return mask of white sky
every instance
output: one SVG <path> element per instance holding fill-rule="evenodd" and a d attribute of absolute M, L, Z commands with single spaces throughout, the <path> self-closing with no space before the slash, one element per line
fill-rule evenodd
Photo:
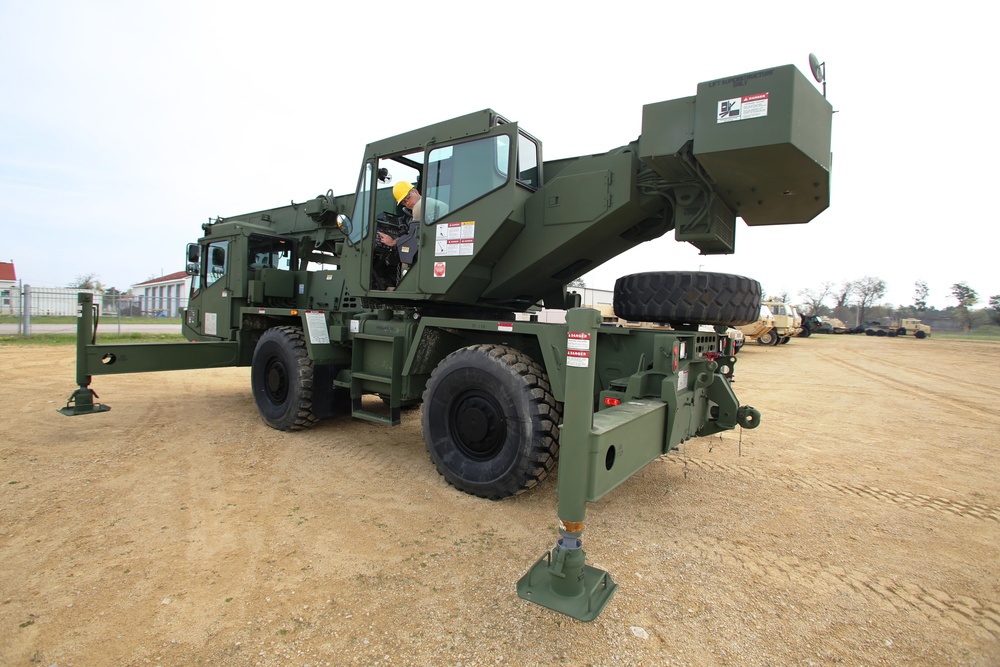
<path fill-rule="evenodd" d="M 240 2 L 186 1 L 104 2 L 0 0 L 0 260 L 14 260 L 19 279 L 35 286 L 64 286 L 92 272 L 106 285 L 123 289 L 156 275 L 182 270 L 184 245 L 198 238 L 207 217 L 233 215 L 308 199 L 331 188 L 338 194 L 354 190 L 365 143 L 479 109 L 493 108 L 542 140 L 546 159 L 606 152 L 639 136 L 642 104 L 693 95 L 699 82 L 789 63 L 807 74 L 810 51 L 827 63 L 828 97 L 834 107 L 832 207 L 807 225 L 750 228 L 738 222 L 735 255 L 705 257 L 668 236 L 635 249 L 585 276 L 588 287 L 610 289 L 620 274 L 656 270 L 710 270 L 753 276 L 771 293 L 790 292 L 872 275 L 888 281 L 887 303 L 912 304 L 915 280 L 928 282 L 932 306 L 955 305 L 949 286 L 964 280 L 985 300 L 1000 291 L 995 214 L 981 202 L 996 185 L 998 84 L 993 73 L 994 24 L 989 4 L 960 1 L 932 6 L 909 2 L 618 2 L 596 5 L 556 2 Z"/>

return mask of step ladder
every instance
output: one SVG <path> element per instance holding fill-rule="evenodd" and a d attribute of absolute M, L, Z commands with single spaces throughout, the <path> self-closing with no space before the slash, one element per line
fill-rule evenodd
<path fill-rule="evenodd" d="M 404 337 L 373 334 L 357 333 L 353 338 L 351 380 L 341 385 L 350 387 L 351 394 L 352 416 L 360 419 L 391 426 L 399 425 L 401 421 L 399 403 L 402 390 L 402 368 L 404 360 Z M 389 404 L 386 408 L 387 412 L 375 412 L 364 408 L 362 404 L 362 395 L 376 393 L 389 398 Z"/>

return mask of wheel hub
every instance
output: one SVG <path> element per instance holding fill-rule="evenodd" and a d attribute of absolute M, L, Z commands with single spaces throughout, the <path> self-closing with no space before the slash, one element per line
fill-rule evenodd
<path fill-rule="evenodd" d="M 274 401 L 279 402 L 283 401 L 288 391 L 288 385 L 287 376 L 283 364 L 273 361 L 268 364 L 265 376 L 265 387 L 269 395 Z"/>
<path fill-rule="evenodd" d="M 501 408 L 492 397 L 484 393 L 476 391 L 466 393 L 453 403 L 449 421 L 450 430 L 458 447 L 466 456 L 479 461 L 491 459 L 501 450 L 506 438 L 506 422 Z"/>

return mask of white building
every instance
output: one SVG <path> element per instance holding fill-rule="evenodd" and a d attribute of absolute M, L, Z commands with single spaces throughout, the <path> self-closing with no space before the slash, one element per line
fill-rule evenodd
<path fill-rule="evenodd" d="M 17 291 L 17 282 L 15 269 L 13 259 L 9 262 L 0 262 L 0 314 L 12 314 L 17 305 L 12 302 L 12 298 L 16 299 Z"/>
<path fill-rule="evenodd" d="M 181 308 L 187 308 L 191 277 L 184 272 L 178 272 L 131 285 L 131 292 L 134 299 L 138 301 L 143 314 L 150 316 L 177 317 Z"/>

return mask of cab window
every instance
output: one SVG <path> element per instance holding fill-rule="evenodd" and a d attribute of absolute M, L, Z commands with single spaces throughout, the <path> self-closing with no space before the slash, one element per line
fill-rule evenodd
<path fill-rule="evenodd" d="M 292 252 L 293 244 L 286 239 L 256 234 L 252 234 L 248 240 L 248 269 L 255 270 L 270 268 L 284 270 L 290 270 L 294 264 Z"/>
<path fill-rule="evenodd" d="M 225 276 L 228 264 L 228 241 L 219 241 L 208 245 L 206 256 L 205 286 L 211 286 L 215 282 Z"/>
<path fill-rule="evenodd" d="M 508 136 L 494 136 L 433 149 L 428 155 L 427 168 L 427 191 L 423 195 L 444 204 L 438 210 L 453 211 L 506 184 L 509 178 L 510 142 Z M 424 223 L 434 223 L 439 216 L 435 216 L 430 206 L 425 205 Z"/>
<path fill-rule="evenodd" d="M 364 167 L 360 179 L 353 214 L 351 220 L 351 228 L 342 230 L 347 234 L 347 240 L 350 245 L 356 244 L 366 235 L 371 203 L 370 195 L 372 184 L 372 162 L 367 162 Z"/>

